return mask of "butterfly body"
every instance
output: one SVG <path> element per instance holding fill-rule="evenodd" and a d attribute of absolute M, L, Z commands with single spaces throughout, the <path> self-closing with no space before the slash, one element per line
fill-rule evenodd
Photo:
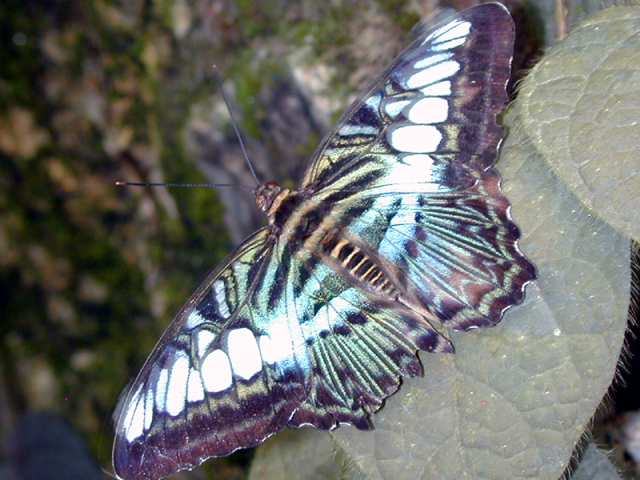
<path fill-rule="evenodd" d="M 535 268 L 518 249 L 519 232 L 509 215 L 509 203 L 499 187 L 500 175 L 492 168 L 504 132 L 494 118 L 507 100 L 505 88 L 509 75 L 514 26 L 507 10 L 497 4 L 487 4 L 465 11 L 410 45 L 346 112 L 310 160 L 297 191 L 268 182 L 254 191 L 256 207 L 266 215 L 268 224 L 240 245 L 210 276 L 187 303 L 156 346 L 123 402 L 116 429 L 113 464 L 117 475 L 128 480 L 153 479 L 259 443 L 286 426 L 331 429 L 342 423 L 370 429 L 369 416 L 399 387 L 401 377 L 422 374 L 416 351 L 452 352 L 446 329 L 460 330 L 495 325 L 506 309 L 523 301 L 525 284 L 535 278 Z"/>

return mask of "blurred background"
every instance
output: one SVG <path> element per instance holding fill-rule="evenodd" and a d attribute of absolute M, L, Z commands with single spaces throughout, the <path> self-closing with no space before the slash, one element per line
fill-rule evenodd
<path fill-rule="evenodd" d="M 254 187 L 212 69 L 217 64 L 259 181 L 276 181 L 293 188 L 305 161 L 345 107 L 410 40 L 412 27 L 425 28 L 447 9 L 464 9 L 476 1 L 356 0 L 324 2 L 277 0 L 258 2 L 236 0 L 3 0 L 0 6 L 0 456 L 0 478 L 102 478 L 110 467 L 111 417 L 121 391 L 133 379 L 165 327 L 204 277 L 236 245 L 263 222 L 249 190 L 235 188 L 117 187 L 114 182 L 216 182 Z M 544 49 L 550 47 L 584 16 L 604 7 L 600 0 L 569 1 L 533 0 L 527 3 L 508 2 L 519 28 L 515 65 L 518 72 L 531 67 Z M 202 469 L 171 478 L 246 479 L 252 452 L 241 452 L 230 458 L 208 462 Z M 59 445 L 56 439 L 68 439 L 73 455 L 45 457 L 46 472 L 25 470 L 34 454 Z M 619 389 L 620 404 L 633 411 L 635 395 Z"/>

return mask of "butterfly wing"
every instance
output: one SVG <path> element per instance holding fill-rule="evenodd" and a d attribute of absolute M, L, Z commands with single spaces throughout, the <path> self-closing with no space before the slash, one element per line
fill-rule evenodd
<path fill-rule="evenodd" d="M 113 457 L 114 469 L 118 477 L 130 480 L 157 479 L 177 471 L 195 467 L 210 457 L 225 456 L 238 449 L 254 446 L 286 426 L 314 425 L 328 430 L 341 422 L 349 422 L 363 429 L 368 428 L 367 413 L 378 408 L 383 400 L 398 388 L 400 374 L 415 375 L 421 373 L 415 350 L 449 351 L 449 344 L 428 327 L 423 325 L 409 309 L 368 299 L 367 294 L 355 288 L 334 271 L 301 252 L 293 252 L 289 246 L 263 229 L 243 244 L 205 282 L 188 302 L 162 337 L 122 402 L 117 418 Z M 354 345 L 353 336 L 362 342 Z"/>
<path fill-rule="evenodd" d="M 332 205 L 330 215 L 338 217 L 348 235 L 361 239 L 370 251 L 374 251 L 403 286 L 406 301 L 427 308 L 430 317 L 456 330 L 495 325 L 499 321 L 505 309 L 524 300 L 524 285 L 536 277 L 535 268 L 518 249 L 519 230 L 509 217 L 509 203 L 500 188 L 498 173 L 492 168 L 504 131 L 494 118 L 508 100 L 505 87 L 509 77 L 514 37 L 514 24 L 507 10 L 500 4 L 485 4 L 462 12 L 449 22 L 410 45 L 343 116 L 332 133 L 319 148 L 302 181 L 303 188 L 316 191 L 316 200 Z"/>
<path fill-rule="evenodd" d="M 284 427 L 297 406 L 308 397 L 308 355 L 305 344 L 287 327 L 287 318 L 274 321 L 250 304 L 259 277 L 271 259 L 273 247 L 264 228 L 246 241 L 213 273 L 188 302 L 162 337 L 122 402 L 116 420 L 116 435 L 113 452 L 113 465 L 117 476 L 128 480 L 157 479 L 177 471 L 196 466 L 210 456 L 224 456 L 241 447 L 253 446 Z M 271 335 L 272 350 L 286 350 L 286 362 L 263 363 L 267 335 Z"/>

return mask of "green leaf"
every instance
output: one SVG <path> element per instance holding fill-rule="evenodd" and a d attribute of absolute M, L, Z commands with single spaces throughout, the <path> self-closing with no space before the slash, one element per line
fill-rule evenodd
<path fill-rule="evenodd" d="M 331 480 L 335 479 L 350 480 L 365 480 L 364 476 L 345 460 L 344 455 L 339 449 L 329 434 L 306 428 L 297 430 L 287 429 L 263 443 L 257 450 L 250 473 L 249 480 L 288 480 L 296 478 L 302 478 L 306 480 Z"/>
<path fill-rule="evenodd" d="M 519 101 L 519 117 L 536 150 L 549 164 L 553 171 L 587 208 L 627 235 L 640 240 L 640 162 L 637 151 L 637 140 L 640 136 L 640 123 L 637 116 L 640 111 L 640 83 L 638 79 L 640 60 L 640 7 L 611 7 L 591 16 L 545 57 L 530 73 L 520 92 Z"/>
<path fill-rule="evenodd" d="M 341 428 L 333 435 L 349 457 L 373 479 L 544 479 L 557 480 L 566 468 L 572 453 L 614 376 L 626 328 L 630 280 L 628 239 L 584 209 L 566 186 L 550 173 L 548 166 L 531 146 L 514 113 L 509 111 L 505 122 L 514 126 L 503 148 L 500 166 L 505 190 L 513 205 L 513 216 L 523 231 L 522 249 L 537 266 L 540 279 L 527 287 L 527 298 L 524 304 L 510 310 L 497 327 L 450 335 L 457 352 L 453 355 L 421 355 L 426 377 L 407 380 L 399 391 L 373 419 L 375 430 L 365 433 Z"/>

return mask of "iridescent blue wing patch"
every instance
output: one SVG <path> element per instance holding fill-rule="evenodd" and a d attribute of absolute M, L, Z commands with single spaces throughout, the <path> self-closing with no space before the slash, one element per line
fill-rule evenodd
<path fill-rule="evenodd" d="M 344 115 L 309 162 L 297 192 L 267 182 L 256 190 L 256 205 L 268 217 L 268 225 L 242 244 L 195 293 L 162 337 L 119 407 L 113 456 L 115 473 L 123 479 L 154 479 L 257 444 L 286 426 L 310 425 L 327 430 L 347 422 L 361 429 L 370 428 L 369 418 L 398 387 L 402 377 L 422 374 L 416 351 L 451 352 L 453 348 L 444 335 L 447 327 L 457 330 L 495 325 L 506 309 L 523 301 L 525 284 L 535 278 L 535 268 L 518 250 L 519 231 L 508 215 L 509 203 L 499 187 L 499 176 L 492 167 L 504 132 L 494 118 L 505 103 L 515 29 L 507 9 L 497 4 L 486 4 L 464 11 L 408 47 Z"/>

